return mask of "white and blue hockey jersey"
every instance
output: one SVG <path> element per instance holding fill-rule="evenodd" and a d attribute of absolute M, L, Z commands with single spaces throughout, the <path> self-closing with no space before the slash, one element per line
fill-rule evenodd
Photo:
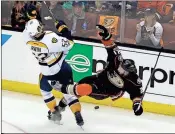
<path fill-rule="evenodd" d="M 23 31 L 24 37 L 24 39 L 26 44 L 30 49 L 33 54 L 38 61 L 40 66 L 41 72 L 43 75 L 48 76 L 54 75 L 60 71 L 62 64 L 69 51 L 72 47 L 74 43 L 73 41 L 67 39 L 67 38 L 59 36 L 55 33 L 51 31 L 44 31 L 46 32 L 44 36 L 41 40 L 37 41 L 30 37 L 26 30 Z"/>

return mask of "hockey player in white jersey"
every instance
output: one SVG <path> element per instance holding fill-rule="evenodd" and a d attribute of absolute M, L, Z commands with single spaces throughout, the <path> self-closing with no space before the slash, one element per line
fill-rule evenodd
<path fill-rule="evenodd" d="M 40 66 L 41 73 L 39 77 L 39 82 L 41 93 L 48 108 L 49 108 L 48 117 L 50 120 L 59 121 L 61 120 L 61 113 L 64 109 L 66 104 L 67 105 L 68 105 L 75 116 L 76 122 L 81 127 L 84 123 L 83 119 L 81 115 L 81 106 L 79 101 L 75 95 L 82 95 L 84 94 L 82 89 L 87 88 L 85 89 L 90 91 L 88 92 L 90 93 L 92 89 L 91 88 L 88 84 L 74 85 L 73 81 L 72 70 L 70 66 L 66 63 L 65 58 L 67 55 L 70 49 L 73 47 L 74 43 L 72 39 L 71 33 L 68 29 L 66 25 L 63 21 L 58 21 L 56 24 L 56 29 L 57 27 L 59 33 L 61 33 L 61 36 L 51 31 L 45 31 L 43 30 L 43 26 L 38 20 L 34 19 L 32 19 L 26 23 L 25 30 L 23 31 L 25 43 L 29 47 L 33 54 L 36 58 L 37 59 Z M 55 89 L 62 92 L 64 96 L 61 100 L 57 106 L 56 101 L 56 100 L 53 94 L 51 93 L 52 89 Z"/>

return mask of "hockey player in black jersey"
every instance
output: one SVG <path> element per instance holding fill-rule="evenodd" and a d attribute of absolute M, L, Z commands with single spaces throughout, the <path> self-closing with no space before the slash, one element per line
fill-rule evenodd
<path fill-rule="evenodd" d="M 121 54 L 117 46 L 117 43 L 114 43 L 111 39 L 111 35 L 104 26 L 100 25 L 96 25 L 97 29 L 99 30 L 99 34 L 102 38 L 102 42 L 104 45 L 108 54 L 107 61 L 107 65 L 104 70 L 103 70 L 95 75 L 89 76 L 84 78 L 78 82 L 78 84 L 87 83 L 85 84 L 90 84 L 92 87 L 92 92 L 86 95 L 98 100 L 102 100 L 106 98 L 111 97 L 112 100 L 115 100 L 121 97 L 124 93 L 125 92 L 129 93 L 130 97 L 130 98 L 133 103 L 132 107 L 134 112 L 137 116 L 142 114 L 143 113 L 143 109 L 140 105 L 142 94 L 143 96 L 142 89 L 142 83 L 138 75 L 137 74 L 137 69 L 136 69 L 134 61 L 130 59 L 123 59 Z M 83 89 L 85 90 L 84 93 L 87 89 Z"/>

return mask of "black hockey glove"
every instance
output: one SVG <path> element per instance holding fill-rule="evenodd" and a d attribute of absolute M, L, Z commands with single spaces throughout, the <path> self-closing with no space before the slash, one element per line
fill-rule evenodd
<path fill-rule="evenodd" d="M 70 32 L 67 26 L 64 21 L 60 20 L 57 20 L 55 23 L 55 25 L 59 33 L 61 33 L 63 37 L 65 37 L 70 40 L 74 40 L 73 39 L 71 35 L 71 30 Z"/>
<path fill-rule="evenodd" d="M 106 41 L 109 40 L 110 40 L 112 36 L 104 26 L 100 25 L 96 25 L 96 27 L 99 31 L 99 35 L 103 38 L 101 39 Z"/>
<path fill-rule="evenodd" d="M 58 32 L 62 33 L 63 31 L 67 29 L 68 31 L 68 28 L 64 21 L 60 20 L 57 20 L 55 23 L 56 29 L 57 27 Z"/>
<path fill-rule="evenodd" d="M 134 112 L 136 116 L 140 116 L 143 112 L 143 109 L 141 104 L 140 106 L 140 102 L 134 102 L 133 104 L 133 108 L 132 106 Z"/>

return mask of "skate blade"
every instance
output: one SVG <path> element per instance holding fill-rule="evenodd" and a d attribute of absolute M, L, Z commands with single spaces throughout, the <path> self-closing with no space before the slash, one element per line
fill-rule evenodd
<path fill-rule="evenodd" d="M 80 126 L 80 128 L 84 131 L 86 130 L 82 127 L 84 126 Z"/>
<path fill-rule="evenodd" d="M 62 125 L 64 124 L 60 121 L 52 121 L 56 124 L 58 125 Z"/>

